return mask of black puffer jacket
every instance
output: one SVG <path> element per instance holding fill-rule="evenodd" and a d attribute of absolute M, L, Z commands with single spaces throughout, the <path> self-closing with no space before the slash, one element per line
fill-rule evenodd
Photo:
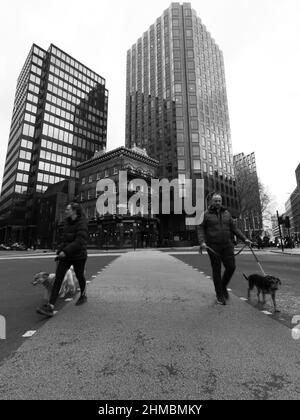
<path fill-rule="evenodd" d="M 208 210 L 204 214 L 204 218 L 202 223 L 198 227 L 198 237 L 200 244 L 204 242 L 208 244 L 228 245 L 232 242 L 232 238 L 233 234 L 239 238 L 244 241 L 247 239 L 242 233 L 236 226 L 229 211 L 224 207 L 222 205 L 219 215 L 214 207 L 210 206 Z"/>
<path fill-rule="evenodd" d="M 86 218 L 83 216 L 79 216 L 74 221 L 68 217 L 65 221 L 62 242 L 58 247 L 57 254 L 62 251 L 66 254 L 66 258 L 79 260 L 80 259 L 85 259 L 87 256 L 88 227 Z"/>

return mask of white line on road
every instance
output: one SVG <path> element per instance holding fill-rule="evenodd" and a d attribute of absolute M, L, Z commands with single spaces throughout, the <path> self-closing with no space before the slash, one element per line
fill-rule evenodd
<path fill-rule="evenodd" d="M 53 259 L 55 256 L 56 255 L 45 255 L 39 256 L 41 255 L 35 255 L 19 256 L 15 255 L 17 256 L 10 256 L 0 257 L 0 260 L 15 260 L 19 259 L 23 260 L 30 259 L 45 259 L 49 258 Z M 122 256 L 123 254 L 124 253 L 117 254 L 119 253 L 110 253 L 108 254 L 101 253 L 97 254 L 88 254 L 88 257 L 94 257 L 113 256 Z"/>
<path fill-rule="evenodd" d="M 73 301 L 73 298 L 67 298 L 63 301 L 68 302 Z"/>
<path fill-rule="evenodd" d="M 21 336 L 27 338 L 27 337 L 31 337 L 36 333 L 36 329 L 35 331 L 31 330 L 28 331 L 24 334 Z"/>
<path fill-rule="evenodd" d="M 248 299 L 244 298 L 245 297 L 240 297 L 240 300 L 245 301 L 249 300 Z"/>

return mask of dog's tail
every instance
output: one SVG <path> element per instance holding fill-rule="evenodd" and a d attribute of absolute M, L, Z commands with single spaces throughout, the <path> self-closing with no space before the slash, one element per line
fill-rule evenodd
<path fill-rule="evenodd" d="M 248 281 L 248 277 L 243 273 L 242 273 L 246 280 Z"/>

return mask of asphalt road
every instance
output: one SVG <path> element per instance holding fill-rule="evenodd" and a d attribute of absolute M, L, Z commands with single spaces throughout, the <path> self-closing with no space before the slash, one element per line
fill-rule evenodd
<path fill-rule="evenodd" d="M 273 312 L 273 307 L 270 296 L 267 294 L 267 304 L 263 307 L 257 304 L 256 290 L 252 290 L 252 296 L 250 304 L 260 310 L 266 310 L 273 313 L 272 317 L 290 328 L 292 327 L 291 320 L 294 315 L 300 315 L 300 255 L 294 256 L 257 252 L 256 254 L 265 272 L 280 278 L 282 283 L 277 293 L 276 298 L 278 308 L 282 312 L 275 314 Z M 242 274 L 262 273 L 252 254 L 247 254 L 241 254 L 236 257 L 236 271 L 230 283 L 229 287 L 236 296 L 240 297 L 247 298 L 248 283 L 244 278 Z M 212 276 L 212 272 L 209 260 L 208 254 L 201 255 L 196 253 L 190 254 L 181 254 L 179 252 L 172 254 L 178 258 L 208 276 Z"/>
<path fill-rule="evenodd" d="M 55 269 L 54 261 L 54 256 L 49 255 L 32 257 L 27 258 L 27 253 L 12 253 L 0 252 L 0 285 L 1 289 L 0 300 L 0 315 L 4 316 L 6 320 L 6 340 L 0 340 L 0 362 L 9 356 L 27 339 L 21 336 L 28 331 L 37 331 L 48 319 L 36 313 L 36 307 L 44 302 L 44 289 L 40 286 L 33 287 L 31 284 L 35 273 L 40 271 L 53 272 Z M 90 280 L 93 275 L 95 275 L 102 270 L 118 256 L 95 256 L 88 258 L 86 269 L 86 280 Z M 57 302 L 56 309 L 58 310 L 66 304 L 64 300 L 60 299 Z M 22 259 L 18 259 L 15 257 L 26 257 Z"/>

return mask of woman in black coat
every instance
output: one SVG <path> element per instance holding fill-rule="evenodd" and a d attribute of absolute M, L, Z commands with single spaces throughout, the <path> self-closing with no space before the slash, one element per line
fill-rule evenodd
<path fill-rule="evenodd" d="M 87 301 L 86 292 L 86 282 L 84 274 L 87 257 L 88 223 L 80 205 L 77 203 L 70 202 L 67 206 L 65 210 L 66 217 L 63 234 L 63 241 L 58 247 L 56 260 L 58 261 L 56 272 L 56 276 L 49 303 L 37 309 L 38 312 L 47 316 L 53 316 L 54 312 L 54 306 L 59 294 L 60 289 L 65 275 L 69 268 L 73 265 L 74 271 L 79 283 L 81 291 L 81 294 L 76 304 L 77 305 L 83 304 Z"/>

